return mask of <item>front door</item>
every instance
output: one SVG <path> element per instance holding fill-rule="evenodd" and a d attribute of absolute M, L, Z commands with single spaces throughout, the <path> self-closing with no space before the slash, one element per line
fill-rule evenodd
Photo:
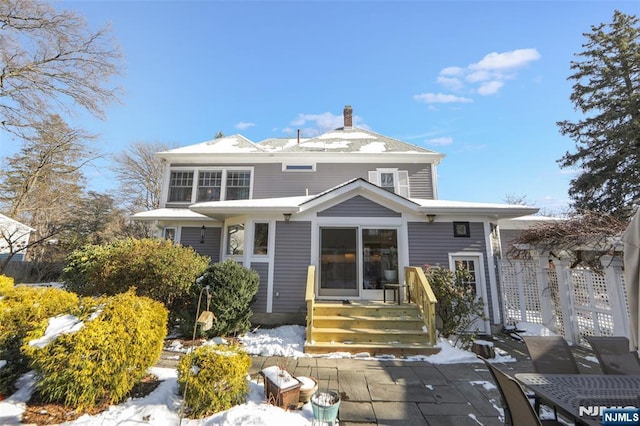
<path fill-rule="evenodd" d="M 359 297 L 358 280 L 358 266 L 359 262 L 357 254 L 358 240 L 358 228 L 344 227 L 345 228 L 324 227 L 320 229 L 320 244 L 321 248 L 319 296 L 336 297 Z"/>

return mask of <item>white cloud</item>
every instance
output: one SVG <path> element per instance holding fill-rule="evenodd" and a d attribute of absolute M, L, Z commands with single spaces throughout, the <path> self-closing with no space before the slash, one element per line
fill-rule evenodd
<path fill-rule="evenodd" d="M 504 86 L 506 81 L 517 77 L 517 70 L 524 67 L 541 58 L 540 54 L 534 47 L 503 52 L 492 52 L 486 55 L 479 61 L 471 64 L 466 67 L 454 66 L 445 67 L 439 73 L 436 81 L 442 87 L 456 94 L 436 93 L 423 93 L 412 96 L 415 101 L 431 104 L 456 103 L 470 103 L 474 100 L 463 94 L 476 94 L 484 96 L 496 94 Z"/>
<path fill-rule="evenodd" d="M 318 114 L 306 114 L 300 113 L 290 124 L 291 127 L 284 129 L 287 133 L 292 133 L 297 132 L 297 129 L 301 129 L 301 133 L 304 138 L 313 137 L 331 130 L 338 128 L 343 127 L 344 123 L 343 114 L 335 115 L 329 112 Z M 353 118 L 353 126 L 365 129 L 369 129 L 360 116 L 354 115 Z"/>
<path fill-rule="evenodd" d="M 414 100 L 425 103 L 429 104 L 438 103 L 470 103 L 474 101 L 472 99 L 449 94 L 437 93 L 421 93 L 413 96 Z"/>
<path fill-rule="evenodd" d="M 464 87 L 464 83 L 457 78 L 453 78 L 449 77 L 440 76 L 437 78 L 437 82 L 442 86 L 448 89 L 453 91 L 457 91 L 463 88 Z"/>
<path fill-rule="evenodd" d="M 236 128 L 240 130 L 245 130 L 247 129 L 255 126 L 255 123 L 247 122 L 240 122 L 236 124 L 235 127 Z"/>
<path fill-rule="evenodd" d="M 486 55 L 483 59 L 476 63 L 469 66 L 469 69 L 476 70 L 504 70 L 524 67 L 531 62 L 538 60 L 541 56 L 537 50 L 529 48 L 531 49 L 518 49 L 511 51 L 501 53 L 493 52 Z"/>
<path fill-rule="evenodd" d="M 464 68 L 455 66 L 450 66 L 452 67 L 447 67 L 441 70 L 440 73 L 441 76 L 459 76 L 464 75 Z"/>
<path fill-rule="evenodd" d="M 425 141 L 426 144 L 434 146 L 444 146 L 451 145 L 453 142 L 453 138 L 449 137 L 441 137 L 437 138 L 431 139 Z"/>
<path fill-rule="evenodd" d="M 496 93 L 504 86 L 504 82 L 500 81 L 489 81 L 487 82 L 483 82 L 477 90 L 478 94 L 485 96 L 487 95 L 491 95 Z"/>

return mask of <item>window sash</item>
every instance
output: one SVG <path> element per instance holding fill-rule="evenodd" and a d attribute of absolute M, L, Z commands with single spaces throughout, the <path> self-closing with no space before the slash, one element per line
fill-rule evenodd
<path fill-rule="evenodd" d="M 191 202 L 192 193 L 194 171 L 172 171 L 170 179 L 169 200 L 171 202 Z"/>
<path fill-rule="evenodd" d="M 251 173 L 248 171 L 239 171 L 231 170 L 227 171 L 226 184 L 226 193 L 225 200 L 234 200 L 249 199 L 251 178 Z"/>
<path fill-rule="evenodd" d="M 197 201 L 218 201 L 220 200 L 222 184 L 222 171 L 200 171 L 198 174 L 198 186 Z"/>

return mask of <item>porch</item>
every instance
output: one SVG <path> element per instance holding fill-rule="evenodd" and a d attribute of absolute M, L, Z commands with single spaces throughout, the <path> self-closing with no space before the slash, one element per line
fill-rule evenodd
<path fill-rule="evenodd" d="M 385 354 L 400 356 L 415 355 L 428 355 L 436 353 L 440 350 L 436 345 L 435 313 L 436 299 L 421 268 L 405 267 L 406 292 L 399 291 L 400 304 L 392 299 L 387 302 L 378 301 L 354 300 L 335 301 L 317 299 L 315 293 L 315 266 L 308 266 L 306 294 L 307 314 L 306 320 L 307 325 L 305 353 L 318 354 L 337 352 L 345 352 L 353 354 L 367 353 L 371 356 Z"/>

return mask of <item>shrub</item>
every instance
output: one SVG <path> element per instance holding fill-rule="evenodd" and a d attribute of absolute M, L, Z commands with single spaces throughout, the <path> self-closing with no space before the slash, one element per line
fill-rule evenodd
<path fill-rule="evenodd" d="M 181 395 L 185 395 L 185 406 L 190 417 L 202 417 L 231 408 L 235 405 L 244 403 L 248 392 L 248 385 L 247 376 L 251 363 L 251 357 L 238 346 L 202 346 L 182 358 L 177 368 L 179 386 Z"/>
<path fill-rule="evenodd" d="M 437 266 L 426 268 L 425 274 L 430 285 L 433 290 L 437 300 L 436 309 L 436 315 L 440 321 L 441 329 L 440 333 L 444 337 L 458 334 L 462 339 L 463 345 L 467 345 L 475 339 L 477 332 L 471 329 L 473 323 L 480 319 L 485 319 L 484 312 L 484 304 L 481 298 L 476 298 L 475 286 L 465 284 L 468 273 L 465 269 L 454 272 L 448 269 Z"/>
<path fill-rule="evenodd" d="M 29 357 L 40 378 L 37 386 L 44 401 L 53 401 L 82 409 L 94 407 L 103 403 L 116 403 L 122 401 L 135 385 L 159 359 L 166 334 L 167 311 L 162 304 L 145 297 L 136 296 L 133 289 L 126 293 L 99 299 L 99 303 L 93 313 L 84 317 L 82 327 L 74 333 L 62 334 L 41 348 L 26 342 L 22 349 Z M 29 339 L 36 339 L 42 336 L 42 331 L 30 333 Z"/>
<path fill-rule="evenodd" d="M 12 288 L 14 287 L 14 279 L 10 277 L 4 275 L 0 275 L 0 295 L 4 294 L 6 292 Z"/>
<path fill-rule="evenodd" d="M 6 290 L 0 298 L 0 359 L 6 360 L 7 364 L 0 370 L 0 394 L 6 395 L 11 393 L 15 390 L 14 385 L 17 378 L 28 370 L 28 360 L 20 350 L 26 336 L 35 330 L 45 331 L 49 318 L 66 313 L 76 313 L 80 312 L 79 300 L 77 295 L 55 288 L 18 286 Z"/>
<path fill-rule="evenodd" d="M 171 311 L 181 308 L 189 301 L 191 287 L 195 281 L 205 270 L 210 262 L 208 257 L 200 255 L 191 248 L 173 244 L 171 241 L 159 239 L 127 239 L 115 241 L 107 245 L 89 245 L 75 251 L 68 256 L 62 279 L 67 289 L 86 296 L 113 295 L 126 292 L 131 287 L 137 287 L 137 295 L 146 296 L 163 303 Z"/>
<path fill-rule="evenodd" d="M 259 277 L 258 272 L 246 268 L 231 259 L 211 265 L 204 274 L 198 284 L 193 288 L 199 292 L 201 288 L 208 285 L 211 296 L 211 304 L 210 309 L 216 317 L 213 323 L 213 328 L 206 333 L 210 336 L 215 336 L 237 334 L 242 334 L 249 330 L 251 326 L 250 319 L 252 315 L 251 305 L 258 291 Z M 206 308 L 206 300 L 204 296 L 202 310 Z M 197 303 L 196 294 L 192 295 Z M 192 318 L 196 317 L 194 312 Z"/>

